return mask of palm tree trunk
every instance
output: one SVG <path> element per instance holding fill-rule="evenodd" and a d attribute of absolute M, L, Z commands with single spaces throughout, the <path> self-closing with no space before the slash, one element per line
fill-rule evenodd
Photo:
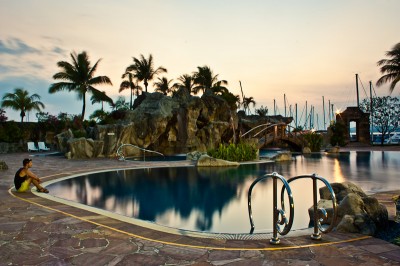
<path fill-rule="evenodd" d="M 147 91 L 147 89 L 148 83 L 146 78 L 144 81 L 145 89 L 146 93 Z"/>
<path fill-rule="evenodd" d="M 131 84 L 130 98 L 130 110 L 132 110 L 132 102 L 133 96 L 132 96 L 134 92 L 133 89 L 132 85 Z"/>
<path fill-rule="evenodd" d="M 84 120 L 85 110 L 86 104 L 86 100 L 85 93 L 83 93 L 83 98 L 82 96 L 83 100 L 83 104 L 81 118 L 82 123 Z"/>

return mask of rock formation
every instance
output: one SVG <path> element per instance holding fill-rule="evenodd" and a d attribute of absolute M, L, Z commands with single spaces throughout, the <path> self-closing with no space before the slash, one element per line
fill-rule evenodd
<path fill-rule="evenodd" d="M 359 233 L 369 235 L 374 235 L 374 234 L 378 228 L 386 226 L 388 222 L 388 212 L 385 206 L 379 203 L 377 199 L 366 195 L 358 186 L 350 182 L 345 182 L 341 183 L 332 183 L 331 186 L 335 193 L 338 206 L 337 220 L 335 222 L 336 230 L 340 232 L 346 232 Z M 330 196 L 329 190 L 325 187 L 321 187 L 320 190 L 320 195 L 321 199 L 318 203 L 318 208 L 324 208 L 327 212 L 329 217 L 333 216 L 332 202 Z M 312 220 L 313 214 L 313 210 L 312 206 L 309 210 L 310 220 Z M 328 224 L 332 221 L 328 220 Z"/>
<path fill-rule="evenodd" d="M 238 117 L 236 111 L 221 97 L 207 93 L 200 97 L 190 95 L 185 89 L 181 89 L 171 97 L 158 93 L 145 93 L 135 104 L 135 109 L 127 112 L 124 119 L 115 124 L 105 125 L 97 125 L 91 133 L 92 140 L 70 141 L 73 137 L 70 131 L 57 135 L 57 140 L 60 150 L 64 152 L 70 151 L 70 158 L 83 158 L 103 156 L 108 157 L 115 156 L 117 149 L 123 144 L 131 144 L 138 147 L 159 152 L 166 155 L 182 153 L 187 153 L 193 151 L 205 152 L 209 149 L 217 147 L 221 143 L 227 143 L 233 140 L 234 133 L 238 128 Z M 124 156 L 139 156 L 144 152 L 139 149 L 130 147 L 124 147 Z M 244 122 L 247 128 L 263 121 L 254 122 Z"/>

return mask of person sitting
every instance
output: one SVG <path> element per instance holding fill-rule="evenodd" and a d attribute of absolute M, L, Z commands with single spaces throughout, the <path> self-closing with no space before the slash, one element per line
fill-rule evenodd
<path fill-rule="evenodd" d="M 40 185 L 41 181 L 40 178 L 30 171 L 29 168 L 31 168 L 33 164 L 31 159 L 24 159 L 23 162 L 23 167 L 18 170 L 15 175 L 14 182 L 17 192 L 26 192 L 30 187 L 31 183 L 35 185 L 37 189 L 38 192 L 48 193 L 49 191 L 45 188 Z"/>

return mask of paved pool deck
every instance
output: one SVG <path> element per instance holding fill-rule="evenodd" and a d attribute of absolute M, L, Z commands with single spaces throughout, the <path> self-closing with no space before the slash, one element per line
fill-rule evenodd
<path fill-rule="evenodd" d="M 34 153 L 16 153 L 14 154 L 0 154 L 0 161 L 5 161 L 10 169 L 0 171 L 0 265 L 342 265 L 400 265 L 400 247 L 376 238 L 355 234 L 343 234 L 335 232 L 324 235 L 321 241 L 312 241 L 308 234 L 291 236 L 291 233 L 281 238 L 281 244 L 277 246 L 269 244 L 269 240 L 217 239 L 178 235 L 149 229 L 123 222 L 104 216 L 45 199 L 30 192 L 24 193 L 13 193 L 10 189 L 13 185 L 13 177 L 15 172 L 21 165 L 23 158 L 33 158 L 33 172 L 42 177 L 44 181 L 80 173 L 117 168 L 154 167 L 192 164 L 186 161 L 176 162 L 143 162 L 121 161 L 110 159 L 68 160 L 62 157 L 48 156 L 29 157 Z M 379 200 L 387 206 L 391 219 L 394 214 L 394 207 L 390 198 L 400 190 L 376 194 Z"/>

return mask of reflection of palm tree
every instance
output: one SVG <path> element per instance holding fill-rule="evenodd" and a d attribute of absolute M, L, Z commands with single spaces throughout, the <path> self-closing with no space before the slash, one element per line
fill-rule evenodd
<path fill-rule="evenodd" d="M 377 86 L 380 86 L 384 84 L 384 83 L 391 82 L 389 89 L 391 93 L 392 93 L 396 85 L 400 80 L 400 43 L 397 43 L 392 49 L 392 50 L 386 52 L 386 56 L 391 57 L 391 59 L 383 59 L 377 62 L 378 66 L 381 66 L 380 71 L 383 75 L 376 83 Z"/>
<path fill-rule="evenodd" d="M 194 86 L 195 85 L 193 76 L 186 74 L 183 75 L 182 75 L 177 79 L 181 82 L 173 84 L 173 87 L 178 88 L 182 87 L 186 89 L 190 95 Z"/>
<path fill-rule="evenodd" d="M 140 55 L 140 59 L 134 57 L 133 59 L 134 63 L 126 68 L 126 72 L 133 72 L 135 78 L 136 77 L 139 81 L 143 81 L 145 86 L 145 91 L 147 92 L 148 85 L 148 81 L 153 80 L 154 76 L 162 73 L 167 72 L 167 69 L 163 67 L 154 68 L 153 58 L 151 54 L 150 54 L 148 59 L 147 59 L 142 55 Z"/>
<path fill-rule="evenodd" d="M 82 122 L 84 119 L 86 104 L 86 93 L 88 92 L 98 95 L 95 97 L 103 97 L 104 101 L 112 103 L 112 99 L 95 88 L 93 86 L 107 84 L 112 85 L 111 80 L 106 76 L 99 76 L 95 77 L 94 75 L 101 60 L 100 58 L 92 67 L 87 54 L 84 50 L 81 54 L 71 53 L 70 55 L 72 60 L 72 64 L 65 61 L 60 61 L 56 64 L 63 70 L 53 75 L 53 78 L 57 80 L 63 80 L 62 82 L 54 83 L 49 87 L 49 93 L 53 93 L 64 90 L 70 91 L 74 91 L 78 93 L 78 98 L 83 100 L 83 104 L 81 118 Z"/>
<path fill-rule="evenodd" d="M 43 103 L 41 102 L 40 101 L 40 97 L 38 94 L 34 94 L 30 96 L 29 95 L 28 91 L 24 90 L 21 88 L 16 88 L 13 93 L 6 93 L 3 97 L 2 105 L 0 105 L 4 108 L 10 108 L 17 111 L 20 111 L 21 120 L 21 124 L 26 114 L 26 113 L 32 110 L 36 110 L 39 112 L 42 110 L 40 109 L 45 107 Z"/>
<path fill-rule="evenodd" d="M 196 84 L 196 85 L 193 89 L 193 91 L 196 95 L 201 89 L 203 93 L 208 89 L 219 91 L 226 89 L 223 85 L 227 85 L 229 83 L 225 80 L 218 80 L 218 74 L 214 75 L 212 70 L 208 66 L 205 66 L 201 67 L 197 67 L 198 71 L 193 73 L 194 80 Z"/>
<path fill-rule="evenodd" d="M 254 107 L 256 103 L 253 97 L 244 97 L 243 100 L 243 106 L 246 114 L 246 110 L 249 111 L 250 111 L 250 107 L 249 109 L 250 104 L 253 104 L 253 108 Z"/>
<path fill-rule="evenodd" d="M 166 95 L 171 92 L 174 86 L 170 86 L 170 84 L 172 81 L 173 80 L 169 80 L 165 77 L 161 77 L 163 78 L 158 78 L 158 81 L 153 84 L 154 88 L 155 86 L 155 91 L 157 91 L 162 93 L 165 95 Z"/>

